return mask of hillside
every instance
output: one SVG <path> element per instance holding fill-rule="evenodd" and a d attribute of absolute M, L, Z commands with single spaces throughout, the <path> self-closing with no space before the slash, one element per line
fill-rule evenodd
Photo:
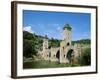
<path fill-rule="evenodd" d="M 91 40 L 89 39 L 80 39 L 82 40 L 72 41 L 72 44 L 76 43 L 85 44 L 90 44 L 91 42 Z"/>

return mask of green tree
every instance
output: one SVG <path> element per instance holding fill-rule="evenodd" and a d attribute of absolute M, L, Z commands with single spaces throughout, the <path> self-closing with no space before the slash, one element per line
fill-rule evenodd
<path fill-rule="evenodd" d="M 56 39 L 53 39 L 53 38 L 49 40 L 49 47 L 59 47 L 60 45 L 60 40 Z"/>
<path fill-rule="evenodd" d="M 91 40 L 89 39 L 80 39 L 82 40 L 72 41 L 73 46 L 75 43 L 86 44 L 91 44 Z"/>
<path fill-rule="evenodd" d="M 32 36 L 34 35 L 26 31 L 23 31 L 23 39 L 28 39 L 29 40 L 35 37 Z"/>
<path fill-rule="evenodd" d="M 82 51 L 81 60 L 81 65 L 90 65 L 91 63 L 91 48 L 87 48 Z"/>
<path fill-rule="evenodd" d="M 36 52 L 34 44 L 31 40 L 24 39 L 23 42 L 23 56 L 26 57 L 32 57 L 32 55 L 36 55 Z"/>

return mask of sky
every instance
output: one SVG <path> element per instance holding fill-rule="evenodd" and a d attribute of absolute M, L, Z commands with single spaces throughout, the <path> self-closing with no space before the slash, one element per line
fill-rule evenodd
<path fill-rule="evenodd" d="M 91 33 L 90 34 L 91 30 L 90 32 L 91 28 L 91 14 L 89 13 L 83 13 L 67 12 L 57 12 L 43 11 L 39 11 L 27 10 L 23 10 L 23 27 L 25 28 L 22 28 L 26 31 L 31 32 L 29 33 L 34 33 L 38 35 L 44 36 L 47 35 L 49 39 L 50 38 L 60 39 L 60 41 L 63 37 L 62 36 L 63 28 L 65 24 L 69 24 L 71 26 L 72 30 L 72 40 L 88 39 L 90 39 Z"/>

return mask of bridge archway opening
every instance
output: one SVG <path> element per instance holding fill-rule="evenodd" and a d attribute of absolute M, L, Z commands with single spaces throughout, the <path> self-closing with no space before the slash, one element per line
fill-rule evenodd
<path fill-rule="evenodd" d="M 73 53 L 73 49 L 70 49 L 67 53 L 66 58 L 70 61 Z"/>
<path fill-rule="evenodd" d="M 56 58 L 60 59 L 60 50 L 58 50 L 56 56 Z"/>

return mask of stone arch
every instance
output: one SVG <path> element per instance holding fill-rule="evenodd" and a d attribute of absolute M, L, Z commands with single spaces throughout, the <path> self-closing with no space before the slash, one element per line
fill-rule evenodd
<path fill-rule="evenodd" d="M 70 61 L 73 53 L 73 49 L 70 49 L 67 53 L 66 58 Z"/>
<path fill-rule="evenodd" d="M 56 54 L 56 58 L 60 59 L 60 50 L 58 50 Z"/>

